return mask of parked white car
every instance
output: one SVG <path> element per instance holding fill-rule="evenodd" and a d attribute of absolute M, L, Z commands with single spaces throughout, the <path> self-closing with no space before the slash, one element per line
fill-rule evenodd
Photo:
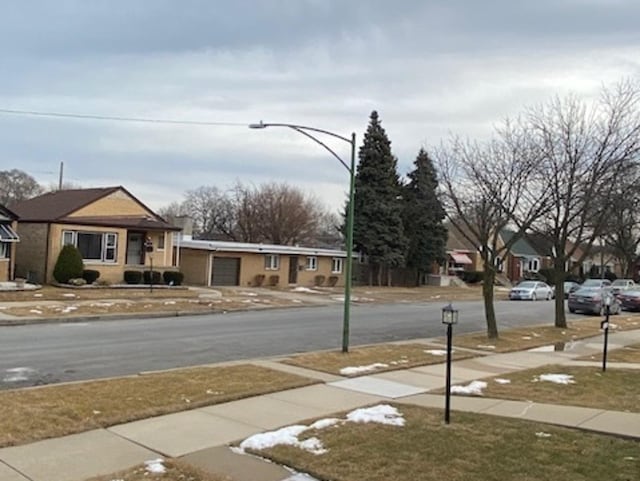
<path fill-rule="evenodd" d="M 611 285 L 611 290 L 614 294 L 618 294 L 622 291 L 630 290 L 637 287 L 636 283 L 631 279 L 616 279 Z"/>
<path fill-rule="evenodd" d="M 530 300 L 534 301 L 539 299 L 550 300 L 554 298 L 555 294 L 553 289 L 546 283 L 539 281 L 522 281 L 510 290 L 509 295 L 509 300 Z"/>

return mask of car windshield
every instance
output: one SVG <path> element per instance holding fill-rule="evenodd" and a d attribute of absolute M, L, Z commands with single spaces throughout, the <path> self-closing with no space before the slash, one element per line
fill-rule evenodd
<path fill-rule="evenodd" d="M 598 286 L 583 286 L 577 291 L 576 292 L 577 294 L 584 293 L 584 294 L 589 293 L 597 292 L 603 290 Z"/>
<path fill-rule="evenodd" d="M 518 284 L 516 287 L 521 288 L 528 288 L 526 289 L 534 288 L 536 284 L 535 282 L 527 281 L 526 281 Z"/>
<path fill-rule="evenodd" d="M 606 283 L 606 281 L 598 279 L 588 279 L 583 283 L 583 287 L 598 287 Z"/>
<path fill-rule="evenodd" d="M 613 282 L 612 286 L 624 286 L 630 283 L 630 281 L 626 279 L 620 279 Z"/>

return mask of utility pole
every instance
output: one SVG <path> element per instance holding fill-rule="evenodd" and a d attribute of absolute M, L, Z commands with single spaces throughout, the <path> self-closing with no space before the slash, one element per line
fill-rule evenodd
<path fill-rule="evenodd" d="M 60 163 L 59 173 L 59 177 L 58 190 L 62 190 L 63 184 L 63 175 L 64 163 L 62 160 Z"/>

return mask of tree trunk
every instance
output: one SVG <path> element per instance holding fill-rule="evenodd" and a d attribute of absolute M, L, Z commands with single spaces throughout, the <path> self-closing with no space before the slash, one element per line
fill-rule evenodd
<path fill-rule="evenodd" d="M 391 287 L 392 285 L 392 268 L 388 265 L 386 265 L 387 283 L 387 287 Z"/>
<path fill-rule="evenodd" d="M 382 264 L 379 264 L 375 267 L 377 267 L 377 281 L 376 285 L 379 287 L 383 286 L 382 285 Z"/>
<path fill-rule="evenodd" d="M 555 327 L 563 328 L 567 328 L 564 298 L 564 282 L 566 277 L 565 268 L 565 258 L 556 258 L 554 261 L 554 276 L 556 284 L 555 311 Z"/>
<path fill-rule="evenodd" d="M 498 339 L 498 330 L 494 304 L 494 284 L 496 275 L 495 270 L 489 267 L 489 269 L 485 263 L 485 269 L 483 285 L 483 295 L 485 311 L 485 315 L 487 326 L 487 335 L 489 339 Z"/>

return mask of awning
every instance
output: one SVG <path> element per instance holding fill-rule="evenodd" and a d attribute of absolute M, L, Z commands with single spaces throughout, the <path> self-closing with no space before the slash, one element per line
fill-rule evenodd
<path fill-rule="evenodd" d="M 453 252 L 455 253 L 450 253 L 449 255 L 453 260 L 455 264 L 473 264 L 473 262 L 466 254 L 462 253 L 457 253 Z"/>
<path fill-rule="evenodd" d="M 4 224 L 0 224 L 0 242 L 19 242 L 19 237 L 16 232 L 12 229 L 10 225 Z"/>

